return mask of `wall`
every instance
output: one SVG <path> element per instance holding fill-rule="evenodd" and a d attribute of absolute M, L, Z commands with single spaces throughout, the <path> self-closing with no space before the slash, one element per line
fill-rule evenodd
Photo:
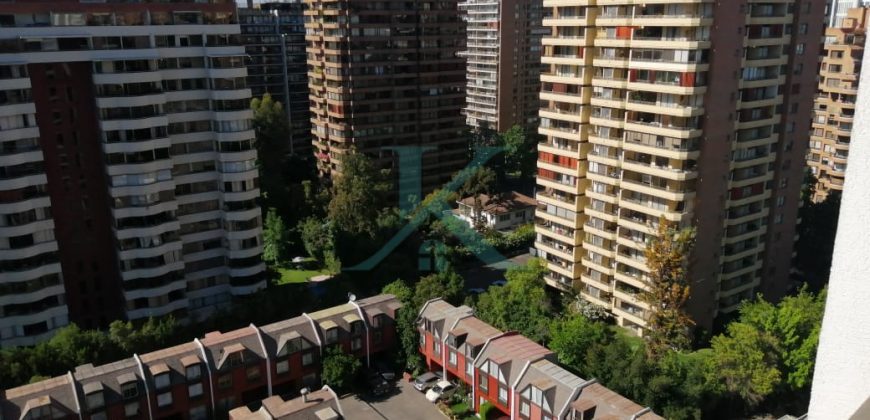
<path fill-rule="evenodd" d="M 867 240 L 870 230 L 866 222 L 870 200 L 870 79 L 866 71 L 861 77 L 853 136 L 853 141 L 850 147 L 850 155 L 830 278 L 827 300 L 815 370 L 809 413 L 809 419 L 848 419 L 867 400 L 870 393 L 870 352 L 870 326 L 870 284 L 867 280 L 868 268 L 867 255 L 870 255 L 870 244 Z M 869 64 L 865 55 L 864 66 Z"/>

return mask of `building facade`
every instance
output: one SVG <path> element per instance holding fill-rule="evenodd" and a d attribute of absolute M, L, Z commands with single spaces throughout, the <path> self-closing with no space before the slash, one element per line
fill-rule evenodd
<path fill-rule="evenodd" d="M 863 0 L 828 0 L 830 4 L 828 10 L 828 19 L 827 26 L 830 28 L 839 28 L 843 26 L 844 22 L 848 15 L 850 9 L 860 7 L 866 4 L 867 2 Z"/>
<path fill-rule="evenodd" d="M 866 37 L 867 20 L 870 8 L 856 8 L 848 11 L 840 26 L 826 29 L 820 76 L 814 110 L 813 130 L 807 155 L 808 166 L 818 181 L 815 187 L 814 201 L 822 201 L 833 191 L 841 192 L 843 188 L 855 113 L 855 106 Z"/>
<path fill-rule="evenodd" d="M 541 60 L 541 36 L 550 32 L 541 26 L 542 12 L 542 0 L 464 0 L 459 5 L 467 25 L 467 49 L 461 54 L 467 58 L 467 78 L 465 115 L 467 124 L 472 127 L 487 127 L 502 133 L 515 125 L 534 129 L 538 120 Z"/>
<path fill-rule="evenodd" d="M 101 366 L 84 365 L 65 375 L 0 392 L 0 416 L 5 419 L 29 419 L 46 418 L 70 420 L 129 419 L 185 419 L 198 420 L 227 418 L 231 409 L 267 400 L 267 406 L 282 405 L 273 396 L 297 396 L 303 387 L 314 389 L 319 388 L 322 356 L 326 346 L 339 346 L 347 353 L 357 355 L 367 367 L 374 356 L 397 344 L 394 323 L 396 311 L 402 305 L 391 295 L 380 295 L 260 327 L 254 325 L 234 331 L 208 333 L 201 339 Z"/>
<path fill-rule="evenodd" d="M 504 418 L 515 420 L 622 419 L 654 420 L 664 419 L 650 409 L 639 405 L 600 384 L 595 380 L 585 380 L 569 372 L 557 364 L 557 357 L 552 351 L 515 332 L 503 332 L 476 318 L 472 308 L 465 306 L 456 307 L 440 299 L 432 299 L 423 306 L 416 321 L 420 338 L 419 350 L 429 370 L 442 372 L 444 378 L 464 382 L 470 391 L 472 409 L 476 412 L 487 402 Z"/>
<path fill-rule="evenodd" d="M 672 0 L 660 2 L 611 1 L 597 7 L 585 1 L 544 1 L 550 36 L 543 38 L 545 71 L 542 80 L 540 133 L 547 138 L 539 146 L 537 251 L 548 263 L 547 283 L 562 290 L 578 290 L 584 299 L 610 310 L 621 325 L 642 334 L 650 308 L 637 298 L 649 281 L 644 251 L 662 218 L 678 227 L 695 227 L 698 234 L 688 274 L 692 293 L 687 309 L 699 327 L 710 329 L 715 316 L 736 310 L 740 302 L 760 292 L 775 301 L 787 291 L 806 145 L 809 140 L 811 107 L 825 7 L 823 0 L 773 1 L 747 0 L 718 2 Z"/>
<path fill-rule="evenodd" d="M 216 1 L 209 3 L 166 4 L 148 3 L 10 2 L 0 10 L 0 92 L 0 140 L 2 144 L 0 191 L 0 347 L 33 344 L 71 320 L 85 328 L 104 327 L 118 318 L 133 319 L 173 314 L 181 318 L 204 316 L 235 297 L 264 288 L 258 179 L 244 58 L 233 2 Z"/>
<path fill-rule="evenodd" d="M 414 2 L 392 1 L 377 3 L 359 0 L 306 0 L 305 20 L 313 143 L 319 173 L 325 177 L 341 172 L 341 156 L 354 150 L 374 158 L 381 167 L 393 169 L 394 176 L 398 176 L 398 154 L 390 148 L 408 146 L 431 147 L 422 157 L 422 184 L 425 192 L 443 185 L 467 161 L 467 148 L 461 111 L 464 101 L 465 69 L 464 60 L 456 54 L 464 48 L 465 33 L 455 0 L 436 2 Z"/>
<path fill-rule="evenodd" d="M 274 99 L 283 103 L 290 126 L 290 153 L 311 156 L 311 132 L 307 78 L 305 33 L 301 0 L 287 2 L 257 2 L 239 10 L 239 21 L 241 28 L 242 40 L 247 56 L 247 65 L 248 71 L 247 82 L 253 96 L 258 98 L 267 93 Z"/>

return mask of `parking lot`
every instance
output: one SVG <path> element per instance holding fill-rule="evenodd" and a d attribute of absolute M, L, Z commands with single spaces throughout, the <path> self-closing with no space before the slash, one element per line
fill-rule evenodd
<path fill-rule="evenodd" d="M 413 388 L 412 384 L 404 380 L 399 379 L 390 393 L 382 397 L 377 397 L 350 395 L 342 398 L 341 402 L 346 420 L 403 420 L 407 419 L 422 420 L 442 420 L 446 418 L 437 408 L 434 404 L 426 400 L 424 395 Z"/>

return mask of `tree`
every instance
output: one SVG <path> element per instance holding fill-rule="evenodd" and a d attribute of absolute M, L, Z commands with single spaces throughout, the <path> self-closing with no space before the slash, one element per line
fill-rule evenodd
<path fill-rule="evenodd" d="M 399 279 L 388 284 L 383 287 L 381 293 L 394 295 L 398 300 L 404 304 L 410 304 L 414 292 L 403 280 Z"/>
<path fill-rule="evenodd" d="M 322 381 L 334 389 L 342 391 L 348 390 L 354 378 L 356 378 L 362 366 L 360 360 L 354 356 L 343 352 L 340 346 L 336 345 L 326 349 L 322 364 Z"/>
<path fill-rule="evenodd" d="M 471 170 L 472 172 L 466 181 L 460 188 L 460 195 L 464 197 L 470 196 L 473 197 L 472 216 L 474 223 L 474 227 L 479 231 L 483 230 L 485 226 L 485 220 L 482 212 L 483 208 L 482 199 L 482 195 L 492 195 L 495 189 L 497 178 L 495 171 L 486 167 L 479 167 Z"/>
<path fill-rule="evenodd" d="M 421 308 L 426 301 L 439 297 L 450 303 L 455 305 L 461 303 L 464 292 L 464 279 L 449 267 L 446 271 L 431 274 L 420 279 L 418 283 L 416 284 L 412 301 L 412 306 L 418 309 Z"/>
<path fill-rule="evenodd" d="M 290 242 L 289 231 L 286 227 L 283 220 L 277 213 L 276 209 L 270 208 L 267 213 L 264 224 L 263 241 L 264 241 L 263 250 L 263 259 L 268 263 L 275 265 L 279 265 L 287 259 L 288 255 Z"/>
<path fill-rule="evenodd" d="M 560 362 L 577 372 L 584 373 L 588 371 L 586 364 L 588 351 L 595 345 L 600 345 L 608 343 L 613 339 L 612 334 L 603 323 L 591 321 L 580 315 L 571 315 L 564 318 L 559 318 L 550 323 L 548 347 L 557 355 Z"/>
<path fill-rule="evenodd" d="M 608 319 L 612 316 L 603 307 L 583 299 L 581 295 L 577 294 L 570 298 L 570 300 L 566 305 L 568 313 L 581 315 L 586 318 L 593 321 L 603 321 Z"/>
<path fill-rule="evenodd" d="M 491 287 L 484 293 L 480 295 L 477 306 L 477 316 L 496 327 L 505 330 L 514 330 L 537 342 L 545 341 L 549 332 L 549 322 L 551 305 L 547 294 L 543 276 L 546 272 L 546 267 L 540 259 L 532 259 L 525 266 L 513 267 L 508 270 L 505 275 L 508 284 L 501 287 Z"/>
<path fill-rule="evenodd" d="M 734 322 L 728 326 L 726 335 L 719 335 L 712 339 L 712 356 L 709 360 L 709 372 L 712 381 L 718 382 L 727 391 L 737 395 L 750 407 L 754 407 L 761 403 L 767 396 L 773 393 L 782 380 L 782 374 L 778 368 L 780 349 L 776 338 L 746 323 Z"/>
<path fill-rule="evenodd" d="M 275 100 L 267 93 L 261 98 L 253 98 L 250 105 L 253 112 L 252 124 L 255 130 L 258 155 L 258 164 L 260 171 L 260 187 L 267 207 L 275 207 L 283 210 L 289 207 L 289 185 L 283 177 L 284 168 L 288 153 L 290 138 L 290 131 L 286 113 L 281 103 Z"/>
<path fill-rule="evenodd" d="M 690 317 L 685 313 L 684 308 L 690 293 L 689 281 L 686 277 L 687 260 L 695 241 L 695 228 L 676 229 L 663 218 L 659 221 L 656 237 L 648 243 L 645 252 L 646 261 L 650 271 L 649 290 L 640 293 L 640 299 L 649 305 L 651 309 L 647 322 L 649 329 L 648 338 L 649 342 L 648 351 L 651 356 L 657 356 L 669 349 L 687 349 L 691 343 L 689 329 L 693 323 Z"/>
<path fill-rule="evenodd" d="M 352 152 L 343 156 L 341 163 L 341 173 L 336 176 L 331 190 L 332 196 L 328 206 L 328 218 L 335 224 L 336 228 L 353 235 L 365 234 L 373 239 L 377 232 L 378 220 L 385 203 L 385 195 L 389 191 L 390 186 L 385 175 L 375 167 L 371 159 L 361 153 Z"/>
<path fill-rule="evenodd" d="M 131 321 L 125 321 L 117 320 L 112 322 L 109 327 L 108 336 L 109 340 L 119 347 L 125 354 L 142 353 L 158 349 L 164 347 L 177 332 L 178 324 L 173 316 L 158 318 L 149 318 L 137 328 Z"/>
<path fill-rule="evenodd" d="M 520 125 L 516 125 L 501 135 L 501 143 L 504 147 L 505 165 L 508 171 L 517 174 L 522 178 L 531 178 L 535 172 L 537 157 L 537 140 L 534 135 L 530 135 Z"/>
<path fill-rule="evenodd" d="M 298 227 L 304 247 L 308 255 L 322 263 L 326 261 L 327 257 L 330 252 L 334 252 L 334 233 L 332 223 L 313 216 L 302 220 Z"/>

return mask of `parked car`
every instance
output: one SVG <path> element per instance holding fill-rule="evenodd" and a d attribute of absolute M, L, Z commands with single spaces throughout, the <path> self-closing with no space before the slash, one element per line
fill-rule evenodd
<path fill-rule="evenodd" d="M 375 365 L 379 374 L 387 381 L 392 381 L 396 379 L 396 375 L 395 370 L 392 365 L 386 362 L 382 361 L 378 361 Z"/>
<path fill-rule="evenodd" d="M 433 387 L 427 391 L 426 395 L 426 399 L 431 402 L 435 402 L 439 400 L 447 398 L 455 392 L 457 388 L 454 384 L 450 382 L 445 380 L 441 380 Z"/>
<path fill-rule="evenodd" d="M 503 279 L 499 280 L 497 280 L 492 282 L 492 286 L 505 286 L 507 283 L 507 281 Z"/>
<path fill-rule="evenodd" d="M 367 379 L 367 384 L 369 388 L 370 393 L 375 396 L 381 396 L 387 394 L 390 388 L 389 384 L 381 374 L 375 371 L 371 371 Z"/>
<path fill-rule="evenodd" d="M 427 372 L 417 377 L 414 381 L 414 388 L 421 392 L 424 392 L 433 386 L 439 381 L 440 381 L 442 376 L 440 372 L 432 373 L 434 372 Z"/>

